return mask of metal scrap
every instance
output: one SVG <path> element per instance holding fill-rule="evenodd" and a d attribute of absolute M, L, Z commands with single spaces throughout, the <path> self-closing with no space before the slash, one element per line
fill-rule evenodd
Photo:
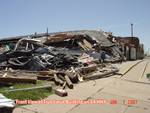
<path fill-rule="evenodd" d="M 13 83 L 15 79 L 16 82 L 25 81 L 30 81 L 30 77 L 25 79 L 23 78 L 11 76 L 5 76 L 11 69 L 15 71 L 18 70 L 21 72 L 32 73 L 37 73 L 36 78 L 32 82 L 33 84 L 37 80 L 43 80 L 54 81 L 55 85 L 60 85 L 63 89 L 67 86 L 71 89 L 73 89 L 75 83 L 77 83 L 87 79 L 95 79 L 105 75 L 112 74 L 118 71 L 118 69 L 113 69 L 109 67 L 105 67 L 105 71 L 104 68 L 105 64 L 101 63 L 101 55 L 104 51 L 106 57 L 103 62 L 111 62 L 120 60 L 120 58 L 124 56 L 117 46 L 108 39 L 108 35 L 104 32 L 100 31 L 90 31 L 86 30 L 84 31 L 80 31 L 59 33 L 47 35 L 31 36 L 25 37 L 18 39 L 12 40 L 14 41 L 9 40 L 9 43 L 13 43 L 14 47 L 0 54 L 0 69 L 6 73 L 0 78 L 0 84 L 2 80 L 8 82 Z M 56 90 L 55 93 L 61 96 L 68 95 L 64 90 Z M 7 67 L 9 69 L 4 71 Z"/>

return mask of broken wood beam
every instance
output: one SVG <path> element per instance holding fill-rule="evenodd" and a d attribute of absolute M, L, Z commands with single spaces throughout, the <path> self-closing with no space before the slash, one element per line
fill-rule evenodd
<path fill-rule="evenodd" d="M 41 71 L 37 72 L 37 73 L 44 76 L 49 75 L 49 76 L 53 76 L 54 72 L 50 71 Z"/>
<path fill-rule="evenodd" d="M 55 73 L 54 75 L 54 80 L 56 85 L 59 85 L 59 79 Z"/>
<path fill-rule="evenodd" d="M 94 75 L 84 76 L 85 81 L 86 80 L 92 80 L 100 78 L 108 75 L 113 74 L 119 71 L 120 70 L 117 69 L 113 70 L 109 72 L 103 73 L 99 73 L 101 72 L 97 73 L 93 74 Z"/>
<path fill-rule="evenodd" d="M 63 81 L 65 81 L 65 79 L 63 75 L 59 74 L 56 75 Z"/>
<path fill-rule="evenodd" d="M 40 80 L 48 80 L 46 81 L 54 80 L 54 77 L 50 76 L 37 76 L 37 79 Z"/>
<path fill-rule="evenodd" d="M 57 71 L 52 70 L 48 71 L 32 71 L 30 72 L 37 73 L 40 75 L 47 76 L 47 75 L 52 76 L 55 74 L 65 75 L 64 71 Z"/>
<path fill-rule="evenodd" d="M 55 90 L 55 94 L 57 94 L 59 96 L 63 97 L 68 95 L 68 93 L 63 89 L 55 89 L 54 92 Z"/>
<path fill-rule="evenodd" d="M 76 69 L 80 72 L 80 73 L 85 74 L 95 71 L 96 71 L 98 66 L 96 65 L 91 65 L 89 66 Z"/>
<path fill-rule="evenodd" d="M 72 83 L 77 83 L 78 81 L 78 77 L 76 73 L 75 72 L 71 72 L 67 71 L 69 72 L 66 71 L 66 75 L 68 76 Z"/>
<path fill-rule="evenodd" d="M 72 89 L 73 89 L 73 84 L 70 79 L 67 75 L 65 75 L 65 79 L 69 88 Z"/>
<path fill-rule="evenodd" d="M 54 80 L 56 85 L 60 85 L 58 84 L 63 85 L 64 83 L 64 81 L 60 79 L 57 75 L 58 74 L 54 74 Z"/>
<path fill-rule="evenodd" d="M 0 82 L 1 82 L 5 83 L 3 82 L 10 83 L 31 83 L 36 84 L 37 80 L 38 79 L 32 78 L 25 78 L 11 77 L 0 77 Z"/>
<path fill-rule="evenodd" d="M 62 86 L 62 89 L 65 89 L 67 82 L 66 84 L 66 80 Z"/>
<path fill-rule="evenodd" d="M 64 84 L 64 81 L 59 78 L 59 84 L 62 85 Z"/>

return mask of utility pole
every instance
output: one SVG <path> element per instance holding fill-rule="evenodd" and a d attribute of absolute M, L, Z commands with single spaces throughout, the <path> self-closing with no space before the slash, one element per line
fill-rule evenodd
<path fill-rule="evenodd" d="M 131 23 L 131 37 L 133 37 L 133 23 Z"/>
<path fill-rule="evenodd" d="M 48 34 L 48 27 L 46 30 L 47 36 Z"/>
<path fill-rule="evenodd" d="M 49 30 L 48 32 L 48 27 L 47 27 L 46 31 L 46 35 L 48 38 L 48 34 Z"/>

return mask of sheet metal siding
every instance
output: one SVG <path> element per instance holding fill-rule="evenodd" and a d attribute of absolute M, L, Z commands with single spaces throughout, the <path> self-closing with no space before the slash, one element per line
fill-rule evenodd
<path fill-rule="evenodd" d="M 137 55 L 136 51 L 136 48 L 132 47 L 130 47 L 130 60 L 136 60 L 136 55 L 137 57 L 136 53 Z"/>

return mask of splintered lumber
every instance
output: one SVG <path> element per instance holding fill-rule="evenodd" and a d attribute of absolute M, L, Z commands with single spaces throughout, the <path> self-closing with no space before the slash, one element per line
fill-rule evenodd
<path fill-rule="evenodd" d="M 59 96 L 63 97 L 68 95 L 68 93 L 63 89 L 55 89 L 55 94 L 57 94 Z"/>
<path fill-rule="evenodd" d="M 56 85 L 60 85 L 58 84 L 63 85 L 64 84 L 63 80 L 60 79 L 57 75 L 58 74 L 54 74 L 54 80 Z"/>
<path fill-rule="evenodd" d="M 53 77 L 53 72 L 51 71 L 39 71 L 38 73 L 41 75 L 45 76 L 48 75 L 52 75 Z"/>
<path fill-rule="evenodd" d="M 3 73 L 5 74 L 1 77 L 6 77 L 7 75 L 7 73 Z"/>
<path fill-rule="evenodd" d="M 72 89 L 73 89 L 73 84 L 70 79 L 67 75 L 65 75 L 65 79 L 69 88 Z"/>
<path fill-rule="evenodd" d="M 65 81 L 65 79 L 63 75 L 59 74 L 56 75 L 63 81 Z"/>
<path fill-rule="evenodd" d="M 49 81 L 54 79 L 54 77 L 50 76 L 37 76 L 37 79 L 40 80 L 45 80 Z"/>
<path fill-rule="evenodd" d="M 87 47 L 92 50 L 93 49 L 93 45 L 92 47 L 91 42 L 90 44 L 87 40 L 83 39 L 84 46 L 85 44 L 86 46 Z"/>
<path fill-rule="evenodd" d="M 64 81 L 60 79 L 59 80 L 59 84 L 62 85 L 64 84 Z"/>
<path fill-rule="evenodd" d="M 71 67 L 72 72 L 76 75 L 75 76 L 73 80 L 72 81 L 73 83 L 77 83 L 79 80 L 80 82 L 83 81 L 83 77 L 81 77 L 81 73 L 80 69 L 78 70 L 79 69 L 75 70 L 74 67 Z"/>
<path fill-rule="evenodd" d="M 11 77 L 0 77 L 0 82 L 1 82 L 5 83 L 3 82 L 10 83 L 31 83 L 36 84 L 37 80 L 38 79 L 32 78 L 25 78 Z"/>
<path fill-rule="evenodd" d="M 59 79 L 55 73 L 54 75 L 54 80 L 56 85 L 59 85 Z"/>
<path fill-rule="evenodd" d="M 119 71 L 120 70 L 116 69 L 108 72 L 103 73 L 99 73 L 101 72 L 95 73 L 93 74 L 88 76 L 84 76 L 84 79 L 87 80 L 92 80 L 100 78 L 108 75 L 113 74 Z"/>
<path fill-rule="evenodd" d="M 78 70 L 81 70 L 81 73 L 86 74 L 94 71 L 97 70 L 97 65 L 89 65 L 91 66 L 83 67 L 80 69 Z"/>
<path fill-rule="evenodd" d="M 30 72 L 34 72 L 44 76 L 48 76 L 46 75 L 53 76 L 55 74 L 60 74 L 65 75 L 63 71 L 57 71 L 59 72 L 52 70 L 48 71 L 32 71 Z"/>
<path fill-rule="evenodd" d="M 77 83 L 78 81 L 78 77 L 76 73 L 72 72 L 66 72 L 67 77 L 68 76 L 72 83 Z"/>
<path fill-rule="evenodd" d="M 66 80 L 62 86 L 62 89 L 65 89 L 66 84 Z"/>
<path fill-rule="evenodd" d="M 89 50 L 82 44 L 84 43 L 78 42 L 77 42 L 79 46 L 83 48 L 85 50 Z"/>
<path fill-rule="evenodd" d="M 52 86 L 50 85 L 42 85 L 44 86 L 39 86 L 27 88 L 14 89 L 10 90 L 6 90 L 6 92 L 10 92 L 21 91 L 25 91 L 39 89 L 46 89 L 50 91 L 52 90 Z"/>

